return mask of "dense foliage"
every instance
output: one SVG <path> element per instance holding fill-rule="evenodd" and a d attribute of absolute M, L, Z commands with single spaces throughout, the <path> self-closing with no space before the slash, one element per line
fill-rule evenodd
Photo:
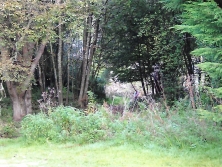
<path fill-rule="evenodd" d="M 212 1 L 203 1 L 185 2 L 179 2 L 180 10 L 182 11 L 181 18 L 181 25 L 175 26 L 175 29 L 179 30 L 183 33 L 190 33 L 196 40 L 196 48 L 190 53 L 193 55 L 200 58 L 202 62 L 197 66 L 209 75 L 210 81 L 205 80 L 205 75 L 200 75 L 198 80 L 202 80 L 202 84 L 199 85 L 201 100 L 204 103 L 199 110 L 201 115 L 202 115 L 206 118 L 207 117 L 216 121 L 217 122 L 221 122 L 222 118 L 221 113 L 221 77 L 222 66 L 221 65 L 221 58 L 222 52 L 221 48 L 222 40 L 221 36 L 222 32 L 221 21 L 222 12 L 221 7 L 221 3 Z M 174 10 L 172 4 L 173 3 L 167 3 L 167 7 Z M 215 112 L 207 112 L 211 110 Z"/>
<path fill-rule="evenodd" d="M 104 43 L 108 43 L 101 48 L 106 51 L 105 55 L 109 64 L 114 72 L 114 75 L 117 75 L 119 80 L 123 82 L 129 82 L 140 81 L 142 85 L 144 94 L 146 95 L 150 93 L 159 95 L 163 93 L 162 91 L 163 87 L 169 101 L 177 99 L 183 94 L 180 90 L 182 85 L 179 82 L 179 77 L 185 73 L 184 61 L 181 55 L 183 54 L 183 43 L 182 36 L 178 33 L 170 29 L 177 21 L 174 16 L 174 13 L 163 9 L 163 4 L 157 0 L 153 1 L 148 1 L 142 0 L 138 2 L 132 0 L 125 3 L 125 1 L 110 1 L 110 8 L 107 12 L 107 18 L 106 25 L 104 25 Z M 159 72 L 154 70 L 159 67 Z M 160 73 L 158 75 L 154 72 Z"/>
<path fill-rule="evenodd" d="M 49 115 L 41 113 L 35 116 L 31 115 L 27 116 L 22 122 L 22 128 L 21 130 L 22 136 L 28 143 L 37 142 L 59 142 L 70 141 L 83 144 L 86 143 L 92 143 L 103 140 L 112 140 L 119 144 L 129 143 L 133 143 L 144 147 L 148 146 L 152 142 L 164 147 L 177 147 L 183 149 L 187 148 L 191 149 L 208 147 L 212 143 L 217 145 L 221 139 L 222 135 L 219 135 L 219 130 L 217 127 L 213 127 L 212 122 L 207 122 L 199 119 L 198 115 L 192 111 L 185 113 L 183 103 L 179 103 L 175 108 L 170 111 L 178 113 L 171 116 L 171 120 L 158 113 L 152 114 L 157 111 L 144 110 L 139 114 L 127 112 L 122 116 L 118 117 L 108 114 L 105 107 L 101 107 L 98 113 L 86 115 L 77 109 L 69 107 L 58 107 Z"/>

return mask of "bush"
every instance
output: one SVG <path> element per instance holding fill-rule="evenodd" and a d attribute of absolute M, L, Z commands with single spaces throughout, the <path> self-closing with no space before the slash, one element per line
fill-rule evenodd
<path fill-rule="evenodd" d="M 55 110 L 50 116 L 50 117 L 53 121 L 56 128 L 57 134 L 59 134 L 59 139 L 57 140 L 74 140 L 75 142 L 82 143 L 91 143 L 95 142 L 104 138 L 105 134 L 106 127 L 105 122 L 101 114 L 102 113 L 98 113 L 86 115 L 81 111 L 77 109 L 70 107 L 59 107 L 55 109 Z"/>
<path fill-rule="evenodd" d="M 12 122 L 13 118 L 13 110 L 11 106 L 7 106 L 9 107 L 0 108 L 1 120 L 5 121 L 6 122 Z"/>
<path fill-rule="evenodd" d="M 49 140 L 56 141 L 56 142 L 61 141 L 66 141 L 70 140 L 74 141 L 78 143 L 92 143 L 102 139 L 105 139 L 107 126 L 102 114 L 98 112 L 98 113 L 86 115 L 79 110 L 71 107 L 58 107 L 49 115 L 42 113 L 35 115 L 30 115 L 26 116 L 22 122 L 22 130 L 21 128 L 22 135 L 28 142 L 35 141 L 41 141 L 41 142 Z"/>
<path fill-rule="evenodd" d="M 74 137 L 75 141 L 79 143 L 93 143 L 97 141 L 106 139 L 107 121 L 105 120 L 100 112 L 98 112 L 94 114 L 90 114 L 86 116 L 76 119 L 76 125 L 73 130 L 76 135 Z"/>
<path fill-rule="evenodd" d="M 175 146 L 181 148 L 186 148 L 193 149 L 199 147 L 203 147 L 207 144 L 212 143 L 219 143 L 222 139 L 222 135 L 218 135 L 220 130 L 215 126 L 211 123 L 204 120 L 200 119 L 199 115 L 193 110 L 188 111 L 184 111 L 182 112 L 182 109 L 181 111 L 164 120 L 164 126 L 158 128 L 158 136 L 155 137 L 155 141 L 159 143 L 161 145 L 165 147 L 170 147 Z"/>
<path fill-rule="evenodd" d="M 137 144 L 141 146 L 148 146 L 152 141 L 164 147 L 176 147 L 193 149 L 199 147 L 205 147 L 207 144 L 218 143 L 222 140 L 221 130 L 211 123 L 200 119 L 199 114 L 192 110 L 186 111 L 185 112 L 184 103 L 176 105 L 180 107 L 175 111 L 174 107 L 171 108 L 169 117 L 163 116 L 158 110 L 153 110 L 145 109 L 139 113 L 126 112 L 121 116 L 112 116 L 110 112 L 104 108 L 103 111 L 85 115 L 83 111 L 72 107 L 58 107 L 52 110 L 54 111 L 48 115 L 41 113 L 34 115 L 27 115 L 22 122 L 22 135 L 28 142 L 37 141 L 45 142 L 49 140 L 56 142 L 72 141 L 80 144 L 89 143 L 93 143 L 102 140 L 108 140 L 106 139 L 114 140 L 117 144 L 130 143 Z"/>
<path fill-rule="evenodd" d="M 7 121 L 7 122 L 11 122 L 12 120 L 13 115 L 13 111 L 11 103 L 11 99 L 9 98 L 3 98 L 1 102 L 0 100 L 0 113 L 1 119 Z"/>
<path fill-rule="evenodd" d="M 135 144 L 143 146 L 150 142 L 150 137 L 151 135 L 148 129 L 149 124 L 146 119 L 140 118 L 134 118 L 138 115 L 137 114 L 133 114 L 132 118 L 128 118 L 120 117 L 120 119 L 116 119 L 112 121 L 110 121 L 109 126 L 110 138 L 121 144 L 126 143 L 135 143 Z"/>
<path fill-rule="evenodd" d="M 54 127 L 56 130 L 57 134 L 59 134 L 58 140 L 65 140 L 71 136 L 72 135 L 72 131 L 71 131 L 73 126 L 75 126 L 75 117 L 79 117 L 82 113 L 77 109 L 70 107 L 61 107 L 61 106 L 54 109 L 54 113 L 53 111 L 49 116 L 49 120 L 50 118 L 53 122 Z"/>
<path fill-rule="evenodd" d="M 31 142 L 35 141 L 40 142 L 44 142 L 47 140 L 53 140 L 55 136 L 55 130 L 54 125 L 52 120 L 48 118 L 46 114 L 42 113 L 40 113 L 36 115 L 27 115 L 23 120 L 21 123 L 21 133 L 27 142 Z"/>

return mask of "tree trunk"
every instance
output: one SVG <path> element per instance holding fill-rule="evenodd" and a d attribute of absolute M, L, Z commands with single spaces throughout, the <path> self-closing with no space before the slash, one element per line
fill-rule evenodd
<path fill-rule="evenodd" d="M 39 79 L 38 79 L 41 91 L 42 92 L 44 92 L 43 83 L 42 75 L 40 63 L 39 62 L 38 67 Z"/>
<path fill-rule="evenodd" d="M 18 85 L 17 83 L 9 81 L 6 82 L 9 94 L 12 101 L 13 107 L 13 120 L 17 121 L 21 121 L 21 120 L 24 116 L 28 114 L 32 114 L 32 110 L 31 95 L 31 91 L 30 89 L 23 91 L 20 90 L 21 85 Z"/>
<path fill-rule="evenodd" d="M 141 62 L 139 59 L 138 64 L 139 62 L 139 68 L 140 82 L 141 82 L 143 91 L 145 96 L 147 96 L 147 94 L 144 81 L 143 74 L 141 66 Z"/>
<path fill-rule="evenodd" d="M 193 109 L 197 108 L 196 107 L 195 100 L 194 101 L 194 96 L 193 87 L 191 81 L 192 83 L 192 80 L 189 74 L 188 75 L 187 81 L 188 79 L 187 84 L 187 85 L 189 93 L 191 104 Z"/>
<path fill-rule="evenodd" d="M 93 59 L 96 48 L 97 41 L 99 29 L 99 20 L 96 20 L 94 23 L 94 32 L 92 45 L 90 46 L 89 57 L 87 72 L 86 79 L 85 87 L 83 96 L 86 96 L 87 94 L 89 83 L 90 74 L 91 70 L 92 64 Z"/>
<path fill-rule="evenodd" d="M 70 52 L 71 48 L 71 45 L 70 48 L 68 50 L 68 59 L 67 63 L 68 61 L 67 66 L 67 88 L 66 101 L 66 105 L 68 105 L 69 99 L 69 91 L 70 87 L 69 89 L 70 83 L 69 84 L 70 80 L 70 54 L 71 50 Z"/>
<path fill-rule="evenodd" d="M 152 92 L 152 96 L 154 97 L 155 93 L 155 87 L 152 76 L 150 74 L 150 79 Z"/>
<path fill-rule="evenodd" d="M 194 72 L 192 60 L 192 55 L 189 53 L 192 51 L 191 44 L 191 38 L 190 40 L 191 35 L 187 33 L 185 33 L 185 42 L 184 46 L 183 53 L 184 58 L 186 67 L 189 75 L 195 74 L 194 73 Z"/>
<path fill-rule="evenodd" d="M 45 74 L 46 70 L 45 71 L 45 66 L 44 55 L 40 60 L 39 65 L 38 63 L 39 67 L 39 81 L 41 88 L 41 92 L 44 92 L 46 89 L 46 78 Z"/>
<path fill-rule="evenodd" d="M 89 30 L 91 30 L 92 20 L 92 14 L 90 14 L 87 19 L 84 30 L 83 35 L 84 35 L 83 38 L 83 57 L 82 64 L 83 62 L 82 69 L 82 76 L 80 90 L 78 102 L 81 107 L 85 106 L 83 104 L 83 102 L 85 89 L 86 76 L 88 68 L 87 70 L 87 66 L 88 62 L 89 49 L 91 41 L 91 34 Z"/>
<path fill-rule="evenodd" d="M 58 93 L 59 101 L 59 105 L 63 105 L 63 88 L 62 73 L 62 24 L 61 26 L 62 22 L 60 17 L 58 28 L 59 43 L 58 50 Z M 56 3 L 59 5 L 61 2 L 61 0 L 57 0 Z"/>
<path fill-rule="evenodd" d="M 55 82 L 56 89 L 56 93 L 58 93 L 59 88 L 58 87 L 58 80 L 56 68 L 55 62 L 55 58 L 54 57 L 56 56 L 53 51 L 51 42 L 50 45 L 50 49 L 52 61 L 54 74 Z"/>
<path fill-rule="evenodd" d="M 34 61 L 32 62 L 29 74 L 26 78 L 25 82 L 22 84 L 24 88 L 25 88 L 29 87 L 32 77 L 33 79 L 33 74 L 36 68 L 43 53 L 46 45 L 48 43 L 45 41 L 43 41 L 38 48 Z"/>
<path fill-rule="evenodd" d="M 59 101 L 59 105 L 63 105 L 63 94 L 62 90 L 63 88 L 62 75 L 62 36 L 61 32 L 62 34 L 62 28 L 60 24 L 59 26 L 59 46 L 58 50 L 59 48 L 58 53 L 58 76 L 59 82 L 58 86 L 59 88 L 58 93 Z M 61 22 L 60 20 L 59 25 Z"/>

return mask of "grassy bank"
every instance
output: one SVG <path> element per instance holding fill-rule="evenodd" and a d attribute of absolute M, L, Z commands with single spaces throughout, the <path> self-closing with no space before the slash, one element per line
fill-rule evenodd
<path fill-rule="evenodd" d="M 116 167 L 159 167 L 163 166 L 178 167 L 218 167 L 222 166 L 222 158 L 218 148 L 213 148 L 206 150 L 201 150 L 191 151 L 187 149 L 183 150 L 174 148 L 167 149 L 151 144 L 146 148 L 141 147 L 131 144 L 117 145 L 114 141 L 98 142 L 93 144 L 79 145 L 71 143 L 61 144 L 54 144 L 49 142 L 43 145 L 37 144 L 28 145 L 24 143 L 19 139 L 0 139 L 0 165 L 6 167 L 23 167 L 28 166 L 51 167 L 63 166 L 64 167 L 73 167 L 71 166 L 80 167 Z M 210 153 L 214 152 L 214 155 Z"/>

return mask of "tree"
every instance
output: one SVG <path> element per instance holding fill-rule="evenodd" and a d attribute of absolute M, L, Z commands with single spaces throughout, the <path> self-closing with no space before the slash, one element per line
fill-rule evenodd
<path fill-rule="evenodd" d="M 217 0 L 209 0 L 205 1 L 203 0 L 199 1 L 183 1 L 179 4 L 181 12 L 181 20 L 182 24 L 175 26 L 175 29 L 179 30 L 183 33 L 188 33 L 192 35 L 192 37 L 196 39 L 196 48 L 190 53 L 193 55 L 202 59 L 201 63 L 197 65 L 200 69 L 206 72 L 210 77 L 210 83 L 204 83 L 205 78 L 201 78 L 204 76 L 200 74 L 199 79 L 203 81 L 202 85 L 198 85 L 201 90 L 201 94 L 208 94 L 202 99 L 206 104 L 206 99 L 209 98 L 218 106 L 211 106 L 211 110 L 214 110 L 214 112 L 208 112 L 209 105 L 205 104 L 201 106 L 202 108 L 200 114 L 206 118 L 210 118 L 217 122 L 221 122 L 222 119 L 221 114 L 222 82 L 221 83 L 222 74 L 221 76 L 222 67 L 221 63 L 222 48 L 221 50 L 222 42 L 222 36 L 221 38 L 222 30 L 222 22 L 221 18 L 222 14 L 222 5 L 221 1 Z M 167 7 L 171 7 L 172 3 L 177 2 L 177 0 L 173 0 L 171 3 L 167 3 Z M 204 107 L 207 106 L 207 108 Z"/>
<path fill-rule="evenodd" d="M 129 0 L 127 1 L 110 1 L 106 17 L 106 24 L 103 28 L 104 36 L 104 42 L 102 46 L 104 46 L 104 50 L 108 64 L 113 67 L 114 74 L 117 75 L 119 80 L 123 82 L 127 82 L 140 81 L 143 88 L 144 95 L 147 95 L 149 91 L 154 95 L 162 95 L 162 86 L 166 89 L 166 93 L 171 101 L 179 97 L 180 89 L 178 81 L 182 71 L 184 73 L 184 63 L 180 56 L 183 44 L 182 35 L 169 28 L 174 25 L 176 21 L 174 13 L 163 8 L 163 4 L 159 0 L 149 1 L 144 0 L 138 1 Z M 159 75 L 161 73 L 163 85 L 161 86 L 161 78 L 153 75 L 155 65 L 160 67 Z"/>
<path fill-rule="evenodd" d="M 221 62 L 222 48 L 221 50 L 222 42 L 222 36 L 221 38 L 222 30 L 222 24 L 221 18 L 222 12 L 220 4 L 213 1 L 199 1 L 195 2 L 184 3 L 184 12 L 182 16 L 182 25 L 175 26 L 176 29 L 181 30 L 181 32 L 187 32 L 193 35 L 197 40 L 198 47 L 190 53 L 196 56 L 204 56 L 204 62 L 198 65 L 201 69 L 205 71 L 210 75 L 211 79 L 217 81 L 214 85 L 212 81 L 210 89 L 216 98 L 222 98 L 221 77 L 221 73 L 222 67 Z"/>
<path fill-rule="evenodd" d="M 96 48 L 97 50 L 97 44 L 99 32 L 99 25 L 101 14 L 103 13 L 101 10 L 101 6 L 103 6 L 103 0 L 102 2 L 96 1 L 92 3 L 90 1 L 86 1 L 85 4 L 85 11 L 88 15 L 84 22 L 83 39 L 83 50 L 82 61 L 81 82 L 80 91 L 78 99 L 78 102 L 81 107 L 84 107 L 84 102 L 87 101 L 87 93 L 89 85 L 90 77 L 92 70 L 93 59 L 94 59 Z"/>
<path fill-rule="evenodd" d="M 210 77 L 211 82 L 207 85 L 204 85 L 203 89 L 206 93 L 208 97 L 212 99 L 216 105 L 211 108 L 214 112 L 209 112 L 209 108 L 202 108 L 207 110 L 200 109 L 200 114 L 205 118 L 211 119 L 216 122 L 221 124 L 222 118 L 221 111 L 222 113 L 222 105 L 221 101 L 222 97 L 222 84 L 221 80 L 222 76 L 222 63 L 221 59 L 222 53 L 222 20 L 221 18 L 222 14 L 222 5 L 221 1 L 214 0 L 216 1 L 204 1 L 194 2 L 187 4 L 185 4 L 185 8 L 186 14 L 182 15 L 183 19 L 183 25 L 175 27 L 180 30 L 188 32 L 192 34 L 197 40 L 198 47 L 193 51 L 191 53 L 196 56 L 203 56 L 205 61 L 197 66 L 207 73 Z M 193 10 L 190 10 L 189 7 L 193 7 Z M 195 13 L 196 17 L 193 16 Z"/>
<path fill-rule="evenodd" d="M 24 1 L 8 0 L 4 0 L 0 5 L 0 28 L 1 32 L 0 35 L 1 47 L 0 45 L 1 52 L 1 56 L 0 69 L 1 79 L 6 81 L 7 86 L 9 94 L 13 104 L 13 118 L 17 121 L 21 120 L 24 115 L 32 113 L 31 94 L 31 85 L 34 78 L 33 74 L 43 53 L 45 48 L 48 41 L 54 37 L 55 33 L 53 30 L 54 28 L 52 23 L 54 18 L 51 14 L 53 7 L 50 3 L 46 3 L 39 1 L 26 0 Z"/>
<path fill-rule="evenodd" d="M 62 105 L 63 105 L 63 88 L 62 73 L 62 42 L 63 44 L 62 35 L 62 24 L 61 19 L 60 17 L 58 24 L 58 35 L 59 39 L 57 40 L 59 40 L 58 49 L 58 92 L 59 104 Z M 62 0 L 58 0 L 56 1 L 57 5 L 60 5 L 61 1 Z"/>

